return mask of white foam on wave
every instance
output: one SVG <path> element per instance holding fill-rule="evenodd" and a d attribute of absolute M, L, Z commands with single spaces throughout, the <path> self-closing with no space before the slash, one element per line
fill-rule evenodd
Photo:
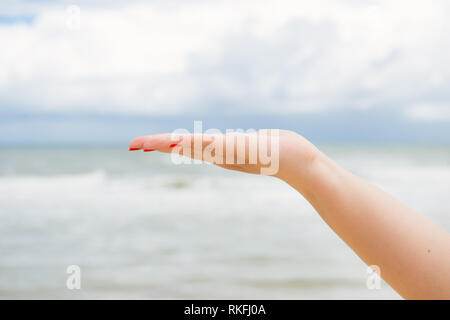
<path fill-rule="evenodd" d="M 58 189 L 63 186 L 69 186 L 72 188 L 84 188 L 87 186 L 102 184 L 106 178 L 106 173 L 102 170 L 97 170 L 95 171 L 77 174 L 40 175 L 26 175 L 8 176 L 0 177 L 0 191 L 4 192 L 10 189 L 20 190 L 25 192 L 30 191 L 36 192 L 45 191 L 54 189 Z"/>
<path fill-rule="evenodd" d="M 0 178 L 0 212 L 7 213 L 13 211 L 18 215 L 28 214 L 33 215 L 59 215 L 63 214 L 80 215 L 122 215 L 126 212 L 126 216 L 154 214 L 237 214 L 254 213 L 279 214 L 285 212 L 292 212 L 292 207 L 303 208 L 309 206 L 297 193 L 282 182 L 269 177 L 249 176 L 232 174 L 215 175 L 211 176 L 192 174 L 181 175 L 167 174 L 144 176 L 108 176 L 102 170 L 81 174 L 46 176 L 20 176 Z"/>
<path fill-rule="evenodd" d="M 200 171 L 183 174 L 171 173 L 136 175 L 108 175 L 103 169 L 79 174 L 8 176 L 0 177 L 0 215 L 5 215 L 12 211 L 16 215 L 60 216 L 95 215 L 122 216 L 129 217 L 155 214 L 222 215 L 259 215 L 274 216 L 295 214 L 308 216 L 314 214 L 314 210 L 297 192 L 278 179 L 223 171 L 219 174 L 207 175 Z M 439 217 L 443 211 L 450 209 L 450 201 L 447 194 L 450 183 L 450 166 L 378 165 L 372 163 L 370 166 L 359 166 L 356 173 L 373 182 L 417 210 Z"/>

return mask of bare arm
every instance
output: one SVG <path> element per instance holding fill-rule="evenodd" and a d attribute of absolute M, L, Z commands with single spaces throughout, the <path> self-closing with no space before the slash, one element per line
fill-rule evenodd
<path fill-rule="evenodd" d="M 403 297 L 409 299 L 450 299 L 450 234 L 432 223 L 377 187 L 342 169 L 323 154 L 318 152 L 306 175 L 299 174 L 292 162 L 291 175 L 285 176 L 284 180 L 304 195 L 326 222 L 358 255 L 367 265 L 376 265 L 380 267 L 382 277 Z"/>
<path fill-rule="evenodd" d="M 341 168 L 301 136 L 289 131 L 281 131 L 279 135 L 279 145 L 276 150 L 279 154 L 279 169 L 273 176 L 283 180 L 297 190 L 308 200 L 327 223 L 358 255 L 367 265 L 376 265 L 380 267 L 381 275 L 399 294 L 408 299 L 450 299 L 450 234 L 432 223 L 377 187 L 357 177 Z M 130 145 L 130 150 L 138 149 L 155 150 L 163 152 L 172 152 L 174 143 L 178 143 L 176 151 L 192 157 L 199 158 L 199 154 L 193 151 L 194 136 L 185 136 L 175 142 L 170 134 L 135 138 Z M 217 164 L 224 168 L 251 173 L 259 173 L 263 165 L 259 163 L 253 164 L 248 163 L 249 151 L 247 146 L 244 164 Z M 213 140 L 224 139 L 222 135 L 204 135 L 199 138 L 203 151 Z M 236 153 L 236 146 L 224 143 L 223 156 L 231 152 Z M 213 163 L 213 159 L 204 159 Z"/>

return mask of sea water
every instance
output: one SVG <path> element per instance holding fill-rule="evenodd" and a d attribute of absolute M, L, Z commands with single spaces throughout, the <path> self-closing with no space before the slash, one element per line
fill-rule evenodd
<path fill-rule="evenodd" d="M 312 298 L 335 299 L 399 299 L 399 295 L 383 282 L 380 289 L 367 289 L 367 267 L 331 230 L 302 196 L 282 182 L 270 177 L 255 176 L 229 171 L 209 165 L 173 165 L 168 154 L 128 152 L 127 147 L 0 147 L 0 298 L 53 298 L 76 299 L 82 298 L 219 299 L 304 299 Z M 395 196 L 446 230 L 450 232 L 450 148 L 417 146 L 323 146 L 324 151 L 346 169 L 374 183 Z M 80 290 L 68 290 L 66 268 L 72 265 L 80 266 Z"/>

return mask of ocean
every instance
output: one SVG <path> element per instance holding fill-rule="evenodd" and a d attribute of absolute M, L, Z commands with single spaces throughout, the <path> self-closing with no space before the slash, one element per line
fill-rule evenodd
<path fill-rule="evenodd" d="M 0 147 L 0 299 L 122 299 L 401 299 L 384 281 L 379 289 L 368 289 L 366 282 L 368 277 L 366 265 L 337 237 L 302 196 L 283 182 L 273 178 L 232 172 L 206 164 L 173 165 L 168 154 L 129 152 L 126 145 L 122 147 L 75 146 L 71 147 Z M 320 147 L 332 158 L 348 170 L 374 183 L 395 196 L 446 230 L 450 232 L 450 147 L 441 146 L 337 146 Z M 66 284 L 69 275 L 66 271 L 70 265 L 80 266 L 81 289 L 69 290 Z"/>

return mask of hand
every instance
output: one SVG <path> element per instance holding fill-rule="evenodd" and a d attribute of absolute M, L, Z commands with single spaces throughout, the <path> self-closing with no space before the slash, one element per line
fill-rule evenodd
<path fill-rule="evenodd" d="M 305 173 L 317 156 L 319 152 L 311 143 L 301 136 L 291 131 L 272 129 L 249 133 L 205 134 L 160 134 L 137 137 L 130 144 L 130 151 L 143 150 L 144 152 L 157 151 L 165 153 L 177 153 L 191 158 L 209 162 L 226 169 L 239 171 L 254 174 L 262 174 L 274 176 L 285 180 L 289 178 L 291 172 L 295 168 L 296 172 Z"/>

